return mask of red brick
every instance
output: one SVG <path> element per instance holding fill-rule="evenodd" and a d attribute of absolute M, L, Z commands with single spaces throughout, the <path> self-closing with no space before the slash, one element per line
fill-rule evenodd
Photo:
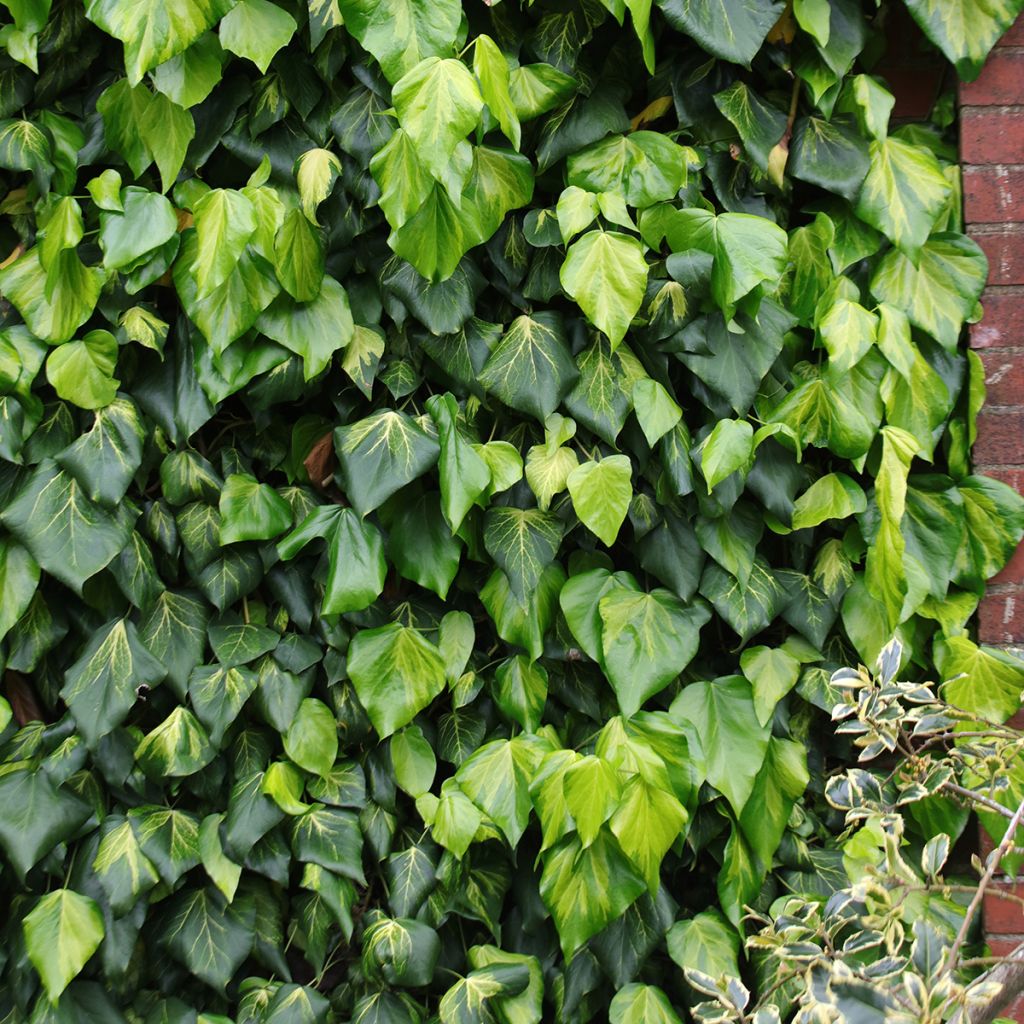
<path fill-rule="evenodd" d="M 960 100 L 963 105 L 1010 105 L 1024 102 L 1024 49 L 1005 46 L 991 52 L 980 75 L 974 82 L 963 84 L 960 88 Z"/>
<path fill-rule="evenodd" d="M 1024 934 L 1007 936 L 992 934 L 988 936 L 987 941 L 993 956 L 1006 956 L 1012 952 L 1020 943 L 1024 938 Z"/>
<path fill-rule="evenodd" d="M 1024 17 L 1020 17 L 1007 31 L 996 44 L 1000 46 L 1024 46 Z"/>
<path fill-rule="evenodd" d="M 1004 467 L 985 465 L 979 462 L 974 468 L 974 472 L 997 479 L 1018 491 L 1018 493 L 1024 494 L 1024 467 L 1016 466 Z"/>
<path fill-rule="evenodd" d="M 964 203 L 965 220 L 970 223 L 1024 222 L 1024 166 L 968 166 L 963 169 Z"/>
<path fill-rule="evenodd" d="M 969 226 L 968 232 L 985 253 L 989 263 L 989 282 L 995 285 L 1024 285 L 1024 232 L 1016 225 L 986 224 Z"/>
<path fill-rule="evenodd" d="M 987 391 L 987 402 L 993 406 L 1024 406 L 1024 348 L 1012 349 L 983 349 L 980 354 L 985 370 L 985 380 Z"/>
<path fill-rule="evenodd" d="M 1024 934 L 1024 907 L 1019 903 L 999 897 L 987 890 L 984 899 L 984 923 L 986 932 L 991 936 L 1011 936 Z M 994 883 L 994 887 L 1017 895 L 1024 898 L 1024 881 Z M 1004 955 L 1000 952 L 995 955 Z"/>
<path fill-rule="evenodd" d="M 1024 287 L 988 287 L 981 298 L 985 316 L 980 323 L 971 326 L 971 345 L 975 348 L 1024 346 Z"/>
<path fill-rule="evenodd" d="M 987 164 L 1024 164 L 1024 107 L 967 107 L 961 109 L 961 161 L 966 164 L 978 165 Z"/>
<path fill-rule="evenodd" d="M 1024 541 L 1018 547 L 1013 556 L 1001 572 L 991 579 L 992 584 L 1024 584 Z M 1021 725 L 1024 730 L 1024 720 Z"/>
<path fill-rule="evenodd" d="M 976 462 L 980 464 L 1010 466 L 1024 466 L 1024 410 L 986 408 L 979 414 L 977 424 L 978 429 L 977 438 L 973 454 Z"/>
<path fill-rule="evenodd" d="M 990 590 L 981 601 L 978 612 L 978 638 L 984 643 L 996 645 L 1018 644 L 1024 642 L 1024 588 L 1017 586 L 1008 586 L 1004 585 Z M 1017 918 L 1017 928 L 1024 927 L 1024 916 Z M 1015 914 L 1021 915 L 1024 911 L 1019 905 L 1014 905 Z M 1001 900 L 1000 903 L 1006 904 L 1010 901 Z"/>

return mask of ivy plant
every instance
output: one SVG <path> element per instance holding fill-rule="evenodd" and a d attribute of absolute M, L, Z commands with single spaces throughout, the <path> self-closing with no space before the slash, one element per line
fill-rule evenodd
<path fill-rule="evenodd" d="M 2 0 L 0 36 L 0 660 L 0 882 L 7 907 L 0 958 L 0 1020 L 150 1024 L 677 1022 L 702 998 L 685 979 L 724 956 L 756 991 L 756 966 L 741 961 L 748 907 L 763 913 L 781 891 L 827 894 L 849 885 L 822 777 L 857 756 L 823 728 L 837 699 L 830 675 L 899 639 L 902 678 L 939 674 L 964 715 L 1000 723 L 1020 708 L 1022 664 L 972 641 L 969 624 L 982 592 L 1024 533 L 1024 502 L 1005 484 L 972 473 L 969 454 L 984 390 L 981 362 L 962 345 L 963 324 L 978 320 L 987 260 L 962 228 L 951 93 L 941 95 L 927 124 L 893 121 L 894 98 L 878 71 L 900 4 L 845 0 L 382 0 Z M 973 78 L 1023 0 L 905 0 L 911 18 L 961 78 Z M 960 834 L 966 814 L 939 794 L 906 827 L 907 843 Z"/>

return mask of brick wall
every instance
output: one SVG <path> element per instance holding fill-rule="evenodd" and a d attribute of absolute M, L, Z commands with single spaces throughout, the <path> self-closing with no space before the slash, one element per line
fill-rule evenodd
<path fill-rule="evenodd" d="M 1024 16 L 1001 40 L 976 82 L 960 85 L 961 125 L 961 161 L 963 166 L 964 208 L 967 231 L 985 251 L 990 263 L 989 284 L 983 297 L 985 318 L 971 329 L 971 344 L 984 362 L 989 401 L 980 415 L 974 457 L 977 470 L 1006 481 L 1024 494 Z M 978 628 L 981 641 L 1002 645 L 1024 645 L 1024 544 L 1006 568 L 991 583 L 979 611 Z M 990 892 L 984 903 L 985 928 L 993 955 L 1004 955 L 1024 940 L 1024 907 Z M 1004 1012 L 1004 1016 L 1024 1024 L 1024 996 Z M 997 887 L 1024 897 L 1024 881 L 1003 879 Z M 1018 715 L 1017 724 L 1024 729 L 1024 715 Z"/>

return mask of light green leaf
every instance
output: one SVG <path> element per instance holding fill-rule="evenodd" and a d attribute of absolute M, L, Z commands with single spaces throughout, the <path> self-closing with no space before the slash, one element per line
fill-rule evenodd
<path fill-rule="evenodd" d="M 432 748 L 418 725 L 410 725 L 391 736 L 390 753 L 395 775 L 395 780 L 400 788 L 414 798 L 421 796 L 429 791 L 433 783 L 436 770 L 436 759 Z"/>
<path fill-rule="evenodd" d="M 297 302 L 310 302 L 318 296 L 324 279 L 324 241 L 321 231 L 309 221 L 300 210 L 292 210 L 285 217 L 275 239 L 274 254 L 275 271 L 285 291 Z"/>
<path fill-rule="evenodd" d="M 647 888 L 644 879 L 631 865 L 610 833 L 603 831 L 592 845 L 584 849 L 576 836 L 567 838 L 545 855 L 540 884 L 541 897 L 554 918 L 564 956 L 568 959 L 584 943 L 619 917 Z"/>
<path fill-rule="evenodd" d="M 388 81 L 394 83 L 426 57 L 447 55 L 451 52 L 458 30 L 462 10 L 457 0 L 401 0 L 384 6 L 376 0 L 337 0 L 346 28 L 379 62 Z"/>
<path fill-rule="evenodd" d="M 204 819 L 199 829 L 199 850 L 204 869 L 229 904 L 233 900 L 240 880 L 242 868 L 227 857 L 223 850 L 220 838 L 220 827 L 224 818 L 224 814 L 211 814 Z"/>
<path fill-rule="evenodd" d="M 197 282 L 197 299 L 206 299 L 219 287 L 225 283 L 236 267 L 248 243 L 255 233 L 257 225 L 255 208 L 249 198 L 239 191 L 228 189 L 210 189 L 193 206 L 196 235 L 196 254 L 190 268 Z"/>
<path fill-rule="evenodd" d="M 292 524 L 292 510 L 286 501 L 269 485 L 261 483 L 249 474 L 232 474 L 226 480 L 219 500 L 221 544 L 230 544 L 242 541 L 272 539 L 285 531 Z"/>
<path fill-rule="evenodd" d="M 804 744 L 795 740 L 772 737 L 769 742 L 764 762 L 755 782 L 750 798 L 740 818 L 740 826 L 751 848 L 763 867 L 769 867 L 781 841 L 795 803 L 802 795 L 809 781 L 807 765 L 807 751 Z"/>
<path fill-rule="evenodd" d="M 109 900 L 114 913 L 120 915 L 129 911 L 138 901 L 140 897 L 154 887 L 160 880 L 156 869 L 143 852 L 128 820 L 118 815 L 110 815 L 103 822 L 102 835 L 92 866 L 101 887 Z"/>
<path fill-rule="evenodd" d="M 728 676 L 709 682 L 694 683 L 686 686 L 672 704 L 669 713 L 675 722 L 690 726 L 700 738 L 705 754 L 707 780 L 726 797 L 736 814 L 740 814 L 749 797 L 765 757 L 771 729 L 758 723 L 751 685 L 742 676 Z"/>
<path fill-rule="evenodd" d="M 490 468 L 482 457 L 460 433 L 458 424 L 459 410 L 457 400 L 449 393 L 431 396 L 425 404 L 437 428 L 440 445 L 439 468 L 442 510 L 453 533 L 458 531 L 467 513 L 486 491 L 491 481 Z"/>
<path fill-rule="evenodd" d="M 621 454 L 605 457 L 599 462 L 589 461 L 576 467 L 568 474 L 566 483 L 577 515 L 583 524 L 609 547 L 614 544 L 627 513 L 633 494 L 631 481 L 632 471 L 630 460 Z"/>
<path fill-rule="evenodd" d="M 639 130 L 627 135 L 611 136 L 593 144 L 568 158 L 568 184 L 595 193 L 619 193 L 630 206 L 642 209 L 661 201 L 673 199 L 685 182 L 687 174 L 685 149 L 665 136 L 656 132 Z"/>
<path fill-rule="evenodd" d="M 105 276 L 99 267 L 85 267 L 74 250 L 65 250 L 57 254 L 47 274 L 40 260 L 40 250 L 37 246 L 0 272 L 0 290 L 21 315 L 33 335 L 43 341 L 58 344 L 68 341 L 91 315 L 97 303 Z"/>
<path fill-rule="evenodd" d="M 386 626 L 358 632 L 353 638 L 348 653 L 348 672 L 361 702 L 381 739 L 386 738 L 407 724 L 445 688 L 445 669 L 443 660 L 437 648 L 414 629 L 393 623 Z"/>
<path fill-rule="evenodd" d="M 715 486 L 733 473 L 748 467 L 752 460 L 754 447 L 752 425 L 746 420 L 723 419 L 718 422 L 703 444 L 701 451 L 701 469 L 706 481 L 709 495 Z"/>
<path fill-rule="evenodd" d="M 209 32 L 202 35 L 183 51 L 153 69 L 151 75 L 154 86 L 176 104 L 187 109 L 200 103 L 208 97 L 222 77 L 223 52 L 216 33 Z"/>
<path fill-rule="evenodd" d="M 843 373 L 853 368 L 875 343 L 879 318 L 855 301 L 838 296 L 818 319 L 818 329 L 823 343 L 829 354 L 830 365 L 836 372 Z"/>
<path fill-rule="evenodd" d="M 130 84 L 137 85 L 145 72 L 168 60 L 184 50 L 201 35 L 219 21 L 234 5 L 234 0 L 185 0 L 169 5 L 160 0 L 142 0 L 129 4 L 121 0 L 88 0 L 85 15 L 103 30 L 125 43 L 125 66 Z"/>
<path fill-rule="evenodd" d="M 504 951 L 492 945 L 472 946 L 467 952 L 468 961 L 473 968 L 479 968 L 494 964 L 522 965 L 528 969 L 529 980 L 525 989 L 517 995 L 504 995 L 493 999 L 493 1008 L 499 1024 L 541 1024 L 544 988 L 544 978 L 540 963 L 535 956 Z"/>
<path fill-rule="evenodd" d="M 460 789 L 501 829 L 512 848 L 516 847 L 526 828 L 531 810 L 529 786 L 543 756 L 551 748 L 548 742 L 530 734 L 521 734 L 510 740 L 495 740 L 481 747 L 460 765 L 455 777 Z"/>
<path fill-rule="evenodd" d="M 746 649 L 740 656 L 740 663 L 743 673 L 750 682 L 753 690 L 755 709 L 759 723 L 764 726 L 771 722 L 776 705 L 796 684 L 800 673 L 800 662 L 783 648 L 774 649 L 760 646 Z"/>
<path fill-rule="evenodd" d="M 314 698 L 307 698 L 302 701 L 294 718 L 283 738 L 284 751 L 292 761 L 307 771 L 320 776 L 325 776 L 330 772 L 337 757 L 339 741 L 337 723 L 331 710 L 321 701 Z"/>
<path fill-rule="evenodd" d="M 899 139 L 890 137 L 870 143 L 871 163 L 857 202 L 856 214 L 884 234 L 911 259 L 916 259 L 949 197 L 950 187 L 935 157 L 930 150 L 912 145 Z"/>
<path fill-rule="evenodd" d="M 610 818 L 619 804 L 622 793 L 622 785 L 617 771 L 610 763 L 595 755 L 585 755 L 567 767 L 562 777 L 565 803 L 566 808 L 573 818 L 580 841 L 585 849 L 595 841 L 603 824 Z"/>
<path fill-rule="evenodd" d="M 657 441 L 675 426 L 682 419 L 682 410 L 662 384 L 649 377 L 636 381 L 633 387 L 632 398 L 635 413 L 649 445 L 653 448 Z"/>
<path fill-rule="evenodd" d="M 103 940 L 105 929 L 101 909 L 95 901 L 69 889 L 55 889 L 42 897 L 24 919 L 23 924 L 26 948 L 30 961 L 39 973 L 51 1004 L 55 1004 L 67 985 L 82 969 Z"/>
<path fill-rule="evenodd" d="M 486 35 L 478 35 L 474 45 L 474 69 L 484 101 L 505 135 L 517 151 L 520 147 L 521 133 L 518 114 L 510 92 L 510 69 L 505 56 L 492 38 Z"/>
<path fill-rule="evenodd" d="M 847 475 L 842 473 L 830 473 L 819 478 L 796 499 L 793 507 L 792 526 L 794 530 L 813 527 L 831 519 L 843 519 L 865 512 L 867 501 L 863 489 Z"/>
<path fill-rule="evenodd" d="M 305 150 L 298 158 L 295 165 L 296 181 L 304 213 L 313 224 L 317 224 L 316 213 L 318 207 L 329 195 L 342 168 L 339 158 L 324 147 Z"/>
<path fill-rule="evenodd" d="M 104 266 L 113 269 L 128 267 L 145 254 L 163 245 L 177 233 L 178 223 L 170 202 L 163 196 L 140 188 L 128 187 L 121 194 L 122 212 L 101 212 L 99 241 L 104 253 Z"/>
<path fill-rule="evenodd" d="M 683 969 L 696 970 L 717 980 L 724 977 L 740 977 L 739 960 L 740 941 L 736 931 L 716 908 L 711 908 L 685 920 L 678 921 L 668 932 L 667 943 L 669 953 L 673 961 Z"/>
<path fill-rule="evenodd" d="M 422 165 L 437 179 L 442 181 L 456 147 L 476 125 L 484 103 L 478 84 L 464 64 L 457 59 L 429 56 L 408 71 L 395 85 L 392 91 L 392 99 L 400 124 L 412 141 Z"/>
<path fill-rule="evenodd" d="M 47 359 L 46 368 L 47 378 L 60 397 L 82 408 L 92 410 L 105 408 L 115 399 L 120 381 L 114 377 L 119 348 L 116 338 L 106 330 L 89 331 L 81 340 L 68 342 L 53 349 Z"/>
<path fill-rule="evenodd" d="M 951 233 L 933 235 L 921 248 L 916 263 L 894 248 L 880 262 L 871 282 L 872 293 L 881 301 L 903 311 L 914 325 L 935 337 L 946 349 L 955 350 L 965 320 L 972 316 L 987 277 L 988 263 L 978 244 L 966 236 Z"/>
<path fill-rule="evenodd" d="M 1019 710 L 1024 690 L 1024 661 L 997 648 L 976 645 L 966 637 L 951 637 L 936 644 L 936 658 L 943 679 L 948 680 L 942 688 L 943 697 L 952 704 L 991 722 L 1003 723 Z"/>
<path fill-rule="evenodd" d="M 608 335 L 614 350 L 624 337 L 643 300 L 647 279 L 647 266 L 640 243 L 634 238 L 617 232 L 591 231 L 584 235 L 569 248 L 560 272 L 560 280 L 563 288 L 581 307 L 589 320 Z"/>
<path fill-rule="evenodd" d="M 577 234 L 589 227 L 599 214 L 599 205 L 597 195 L 573 185 L 565 189 L 560 196 L 556 205 L 556 213 L 562 239 L 566 244 Z"/>
<path fill-rule="evenodd" d="M 435 840 L 459 859 L 463 857 L 471 844 L 483 820 L 483 814 L 458 786 L 454 779 L 447 779 L 442 786 L 441 793 L 431 825 L 431 833 Z"/>
<path fill-rule="evenodd" d="M 611 818 L 610 827 L 618 839 L 625 854 L 645 878 L 649 892 L 653 895 L 660 885 L 660 866 L 664 857 L 680 835 L 688 819 L 686 809 L 675 795 L 649 782 L 641 772 L 633 776 L 625 785 L 621 799 Z"/>
<path fill-rule="evenodd" d="M 252 61 L 264 76 L 276 53 L 289 43 L 297 28 L 294 18 L 284 10 L 268 0 L 240 0 L 220 22 L 219 31 L 220 43 L 224 49 Z"/>
<path fill-rule="evenodd" d="M 991 2 L 976 0 L 908 0 L 907 6 L 923 31 L 956 67 L 961 78 L 970 81 L 977 77 L 992 47 L 1003 33 L 1009 28 L 1020 13 L 1020 4 L 1011 0 L 995 0 Z"/>
<path fill-rule="evenodd" d="M 148 733 L 137 746 L 135 752 L 136 761 L 146 774 L 154 778 L 190 776 L 203 769 L 213 760 L 217 753 L 202 725 L 192 712 L 182 706 L 177 706 L 162 723 Z"/>
<path fill-rule="evenodd" d="M 346 346 L 352 338 L 355 331 L 347 292 L 333 277 L 325 276 L 318 294 L 310 302 L 298 303 L 287 293 L 281 293 L 258 318 L 257 327 L 264 334 L 304 359 L 304 376 L 307 381 L 319 375 L 330 365 L 335 353 Z"/>
<path fill-rule="evenodd" d="M 681 1020 L 674 1010 L 665 993 L 659 987 L 638 983 L 631 983 L 618 991 L 612 1000 L 609 1009 L 609 1024 L 681 1024 Z"/>
<path fill-rule="evenodd" d="M 540 726 L 548 692 L 548 674 L 542 666 L 521 654 L 504 661 L 496 670 L 492 692 L 495 700 L 502 712 L 518 724 L 528 733 L 536 732 Z"/>

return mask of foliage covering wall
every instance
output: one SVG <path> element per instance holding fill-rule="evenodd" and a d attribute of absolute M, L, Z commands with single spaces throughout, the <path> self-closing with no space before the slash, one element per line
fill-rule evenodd
<path fill-rule="evenodd" d="M 675 1021 L 690 999 L 676 963 L 714 974 L 741 959 L 742 911 L 791 888 L 827 894 L 849 866 L 830 833 L 842 822 L 820 799 L 824 775 L 847 753 L 822 737 L 834 667 L 873 658 L 895 632 L 915 672 L 940 671 L 951 700 L 982 717 L 1004 720 L 1020 705 L 1020 665 L 971 643 L 965 624 L 1024 529 L 1022 503 L 1005 485 L 970 474 L 969 448 L 984 389 L 978 361 L 959 345 L 986 278 L 983 253 L 962 233 L 951 97 L 938 97 L 934 124 L 888 128 L 893 98 L 871 71 L 885 47 L 889 5 L 845 0 L 594 0 L 483 5 L 473 0 L 6 0 L 0 85 L 4 318 L 0 336 L 0 625 L 6 674 L 0 777 L 0 884 L 8 911 L 0 954 L 0 1017 L 6 1021 L 286 1022 Z M 906 0 L 925 33 L 968 78 L 1022 6 L 1019 0 Z M 936 798 L 917 814 L 915 842 L 963 827 L 964 814 Z"/>

